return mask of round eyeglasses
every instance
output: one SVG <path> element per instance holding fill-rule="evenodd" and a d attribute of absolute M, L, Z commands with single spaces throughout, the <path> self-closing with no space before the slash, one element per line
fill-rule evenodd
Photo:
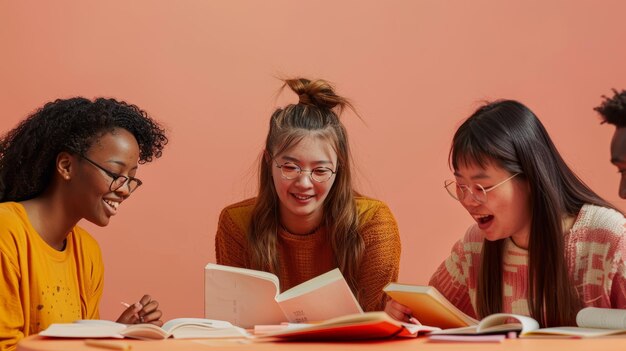
<path fill-rule="evenodd" d="M 113 179 L 108 189 L 113 192 L 118 190 L 127 183 L 128 190 L 130 194 L 138 188 L 138 187 L 142 185 L 142 181 L 136 178 L 128 176 L 121 175 L 110 171 L 106 169 L 90 159 L 83 155 L 79 154 L 81 158 L 85 159 L 85 160 L 102 171 L 108 176 Z"/>
<path fill-rule="evenodd" d="M 286 162 L 280 165 L 275 161 L 276 167 L 281 170 L 281 174 L 284 179 L 291 180 L 299 177 L 301 173 L 309 173 L 310 179 L 319 183 L 325 182 L 331 179 L 331 177 L 337 172 L 327 167 L 317 167 L 310 170 L 304 170 L 299 166 L 292 162 Z"/>
<path fill-rule="evenodd" d="M 469 193 L 472 197 L 472 199 L 481 204 L 485 204 L 487 201 L 487 193 L 495 189 L 501 185 L 512 179 L 521 173 L 516 173 L 504 180 L 490 187 L 486 188 L 479 184 L 474 184 L 474 190 L 467 185 L 459 184 L 454 180 L 444 180 L 444 186 L 448 193 L 455 199 L 459 201 L 463 201 Z"/>

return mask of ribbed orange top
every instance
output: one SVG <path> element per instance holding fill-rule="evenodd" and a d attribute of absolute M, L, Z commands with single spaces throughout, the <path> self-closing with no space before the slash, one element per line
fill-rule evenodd
<path fill-rule="evenodd" d="M 383 310 L 387 298 L 381 289 L 388 283 L 397 280 L 401 248 L 397 224 L 390 210 L 383 202 L 373 199 L 358 197 L 356 201 L 360 220 L 360 233 L 366 245 L 362 261 L 357 274 L 357 296 L 364 311 Z M 296 235 L 288 233 L 283 230 L 278 231 L 278 248 L 280 269 L 279 276 L 281 292 L 337 267 L 333 251 L 327 233 L 327 228 L 322 227 L 314 233 L 307 235 Z M 218 264 L 246 268 L 250 268 L 250 254 L 248 250 L 247 232 L 255 199 L 253 198 L 228 206 L 221 212 L 216 237 L 216 256 Z"/>

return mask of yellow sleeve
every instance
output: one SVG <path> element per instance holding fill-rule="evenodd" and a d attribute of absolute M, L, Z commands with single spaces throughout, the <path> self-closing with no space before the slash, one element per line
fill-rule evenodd
<path fill-rule="evenodd" d="M 370 212 L 361 227 L 360 232 L 365 243 L 365 248 L 358 277 L 359 299 L 362 308 L 366 311 L 384 310 L 387 299 L 386 295 L 382 290 L 388 283 L 397 281 L 398 276 L 401 251 L 401 245 L 398 227 L 395 219 L 389 208 L 382 202 L 376 200 L 376 205 L 369 209 Z"/>
<path fill-rule="evenodd" d="M 27 248 L 24 229 L 21 224 L 18 217 L 11 212 L 6 210 L 6 205 L 0 208 L 0 324 L 0 350 L 14 350 L 18 341 L 29 334 L 27 328 L 29 322 L 28 303 L 30 299 L 30 290 L 22 288 L 22 279 L 27 279 L 22 271 L 22 263 L 26 262 Z"/>
<path fill-rule="evenodd" d="M 0 315 L 0 350 L 14 350 L 17 342 L 24 337 L 24 327 L 25 323 L 22 303 L 22 299 L 20 295 L 20 274 L 16 264 L 7 253 L 0 250 L 0 272 L 2 275 L 0 279 Z M 5 235 L 4 229 L 0 234 Z"/>

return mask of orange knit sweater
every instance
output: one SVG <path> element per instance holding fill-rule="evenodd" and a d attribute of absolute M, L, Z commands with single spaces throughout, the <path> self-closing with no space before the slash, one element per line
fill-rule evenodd
<path fill-rule="evenodd" d="M 364 254 L 357 276 L 357 295 L 361 306 L 365 311 L 384 310 L 386 297 L 382 290 L 385 285 L 396 280 L 398 276 L 401 247 L 397 224 L 390 210 L 382 201 L 357 196 L 356 200 L 360 221 L 360 232 L 365 244 Z M 311 235 L 296 235 L 288 233 L 283 230 L 278 230 L 278 247 L 280 271 L 278 277 L 283 291 L 337 267 L 330 241 L 325 227 L 322 227 Z M 247 268 L 250 268 L 250 256 L 247 243 L 247 232 L 255 199 L 253 198 L 229 206 L 221 211 L 216 237 L 216 258 L 218 264 Z"/>

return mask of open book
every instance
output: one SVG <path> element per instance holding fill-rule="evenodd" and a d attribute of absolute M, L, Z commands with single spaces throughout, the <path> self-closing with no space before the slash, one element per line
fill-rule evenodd
<path fill-rule="evenodd" d="M 158 339 L 166 339 L 170 337 L 179 338 L 217 338 L 240 337 L 249 337 L 249 335 L 244 329 L 234 326 L 229 322 L 196 318 L 179 318 L 168 321 L 161 327 L 151 324 L 139 324 L 127 325 L 105 320 L 80 320 L 73 323 L 64 323 L 52 324 L 46 329 L 39 333 L 39 335 L 49 337 L 78 338 L 130 338 L 147 340 Z"/>
<path fill-rule="evenodd" d="M 383 290 L 393 299 L 409 308 L 413 311 L 413 316 L 419 320 L 421 324 L 438 327 L 442 329 L 462 327 L 477 325 L 478 321 L 460 310 L 449 301 L 435 288 L 431 286 L 419 286 L 394 283 L 389 283 Z"/>
<path fill-rule="evenodd" d="M 415 336 L 419 334 L 439 330 L 439 328 L 418 325 L 400 322 L 392 318 L 384 312 L 368 312 L 364 313 L 347 315 L 331 319 L 315 324 L 285 324 L 273 331 L 266 332 L 271 326 L 255 327 L 255 335 L 261 335 L 261 337 L 267 337 L 284 339 L 289 340 L 359 340 L 388 338 L 396 336 Z"/>
<path fill-rule="evenodd" d="M 519 332 L 520 337 L 537 337 L 541 336 L 576 337 L 580 338 L 622 334 L 626 334 L 626 310 L 609 309 L 589 307 L 582 309 L 577 315 L 577 327 L 563 327 L 539 328 L 538 322 L 530 317 L 511 314 L 496 314 L 485 317 L 480 322 L 464 313 L 447 300 L 437 289 L 431 286 L 420 286 L 390 283 L 383 290 L 396 301 L 408 307 L 413 311 L 413 315 L 423 324 L 439 327 L 444 330 L 431 332 L 431 335 L 477 335 L 505 333 L 511 331 Z"/>
<path fill-rule="evenodd" d="M 519 332 L 520 337 L 561 337 L 584 338 L 623 334 L 626 334 L 626 310 L 609 309 L 601 308 L 587 307 L 578 312 L 577 317 L 577 327 L 560 327 L 540 328 L 538 322 L 531 317 L 512 314 L 499 313 L 488 316 L 481 320 L 477 325 L 459 328 L 455 328 L 432 332 L 431 335 L 477 335 L 501 333 L 511 331 Z"/>
<path fill-rule="evenodd" d="M 335 269 L 305 282 L 281 293 L 278 278 L 273 274 L 266 272 L 209 263 L 205 268 L 205 317 L 228 321 L 235 325 L 246 328 L 251 328 L 257 325 L 272 325 L 287 321 L 294 323 L 305 323 L 326 320 L 335 317 L 363 312 L 339 269 Z"/>

